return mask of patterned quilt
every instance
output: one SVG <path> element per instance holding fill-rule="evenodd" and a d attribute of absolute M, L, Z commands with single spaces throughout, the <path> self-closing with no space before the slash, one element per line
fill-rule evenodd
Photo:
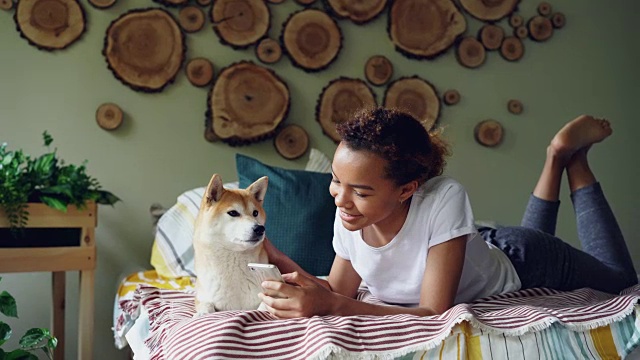
<path fill-rule="evenodd" d="M 185 290 L 171 289 L 166 283 L 161 286 L 138 284 L 133 292 L 118 301 L 119 309 L 115 325 L 116 343 L 143 309 L 148 314 L 149 332 L 144 343 L 151 359 L 213 359 L 220 358 L 323 359 L 328 358 L 351 359 L 424 359 L 438 358 L 453 359 L 617 359 L 626 357 L 640 344 L 640 320 L 637 302 L 640 297 L 640 286 L 634 286 L 617 295 L 608 294 L 585 288 L 569 292 L 561 292 L 543 288 L 524 290 L 486 298 L 469 304 L 458 304 L 440 316 L 421 317 L 406 315 L 382 316 L 329 316 L 281 320 L 261 311 L 226 311 L 195 318 L 193 287 L 188 283 Z M 363 288 L 359 292 L 359 300 L 380 303 Z"/>

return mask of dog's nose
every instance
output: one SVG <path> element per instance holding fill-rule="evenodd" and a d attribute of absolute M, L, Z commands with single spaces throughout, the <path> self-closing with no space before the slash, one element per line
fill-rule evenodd
<path fill-rule="evenodd" d="M 258 226 L 254 226 L 253 231 L 256 236 L 261 236 L 263 235 L 265 231 L 265 227 L 262 225 L 256 225 Z"/>

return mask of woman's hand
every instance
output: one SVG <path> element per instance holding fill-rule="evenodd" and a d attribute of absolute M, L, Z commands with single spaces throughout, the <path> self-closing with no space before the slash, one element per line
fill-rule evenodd
<path fill-rule="evenodd" d="M 264 281 L 262 285 L 264 292 L 259 294 L 268 311 L 277 317 L 282 318 L 310 317 L 316 315 L 327 315 L 332 313 L 333 305 L 337 298 L 333 292 L 319 284 L 316 280 L 303 275 L 297 272 L 283 274 L 283 279 L 288 283 L 284 283 L 273 281 Z"/>

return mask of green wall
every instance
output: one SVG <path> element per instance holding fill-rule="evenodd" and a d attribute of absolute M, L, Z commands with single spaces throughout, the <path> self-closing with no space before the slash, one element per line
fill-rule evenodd
<path fill-rule="evenodd" d="M 492 51 L 481 69 L 470 70 L 458 65 L 452 50 L 432 61 L 411 60 L 394 51 L 386 32 L 386 15 L 363 27 L 340 21 L 345 44 L 336 62 L 325 71 L 311 75 L 293 67 L 287 57 L 271 67 L 290 85 L 292 104 L 287 122 L 302 125 L 310 135 L 311 145 L 331 156 L 336 145 L 322 133 L 313 113 L 320 90 L 333 78 L 344 76 L 363 78 L 363 65 L 368 57 L 384 53 L 394 64 L 394 77 L 418 75 L 430 81 L 441 93 L 450 88 L 459 89 L 463 100 L 455 107 L 443 107 L 440 120 L 455 152 L 446 171 L 467 186 L 477 219 L 490 219 L 506 224 L 517 224 L 544 158 L 546 145 L 563 123 L 584 112 L 610 118 L 615 135 L 593 148 L 589 156 L 625 235 L 636 264 L 640 264 L 638 208 L 640 193 L 635 185 L 639 172 L 640 145 L 636 140 L 640 130 L 636 108 L 640 79 L 637 68 L 640 58 L 635 18 L 640 11 L 640 2 L 631 1 L 557 0 L 552 5 L 567 15 L 567 26 L 545 43 L 525 42 L 526 52 L 521 62 L 509 63 Z M 126 358 L 113 347 L 111 328 L 113 297 L 121 275 L 148 267 L 152 236 L 148 207 L 155 201 L 170 206 L 182 190 L 205 185 L 212 173 L 220 173 L 225 181 L 235 180 L 234 153 L 241 152 L 278 166 L 302 168 L 308 156 L 290 162 L 277 155 L 270 140 L 237 149 L 224 144 L 206 142 L 202 136 L 207 90 L 190 85 L 183 73 L 160 94 L 136 93 L 115 79 L 101 53 L 105 30 L 111 21 L 128 9 L 156 5 L 150 1 L 134 0 L 120 1 L 109 10 L 96 10 L 82 0 L 88 18 L 88 30 L 81 39 L 66 50 L 52 53 L 38 50 L 17 34 L 11 12 L 0 11 L 0 141 L 38 155 L 42 150 L 41 132 L 48 129 L 62 158 L 75 164 L 88 159 L 88 170 L 101 184 L 124 200 L 113 207 L 100 206 L 97 234 L 98 254 L 96 297 L 95 358 L 100 359 Z M 10 321 L 19 336 L 29 327 L 46 326 L 49 318 L 49 274 L 4 274 L 0 289 L 8 289 L 16 296 L 21 314 L 20 322 Z M 201 32 L 187 35 L 188 57 L 205 56 L 213 62 L 217 70 L 240 59 L 255 59 L 253 49 L 238 51 L 221 45 L 208 24 Z M 506 131 L 503 144 L 496 148 L 483 148 L 473 140 L 474 124 L 489 117 L 501 121 Z M 104 102 L 117 102 L 125 112 L 125 124 L 113 133 L 98 128 L 94 116 L 96 108 Z M 77 275 L 68 273 L 68 358 L 76 358 L 76 342 Z M 570 200 L 564 190 L 558 235 L 577 245 Z M 272 36 L 279 36 L 280 26 L 290 12 L 301 8 L 291 0 L 270 7 L 273 12 Z M 507 113 L 506 103 L 511 97 L 523 101 L 526 111 L 518 116 Z M 526 18 L 534 14 L 538 2 L 523 1 L 520 13 Z M 481 23 L 468 17 L 468 34 L 475 34 Z M 379 102 L 385 89 L 375 88 Z"/>

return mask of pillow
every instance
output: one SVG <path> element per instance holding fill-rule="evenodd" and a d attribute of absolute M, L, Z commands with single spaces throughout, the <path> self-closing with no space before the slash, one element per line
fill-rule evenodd
<path fill-rule="evenodd" d="M 194 257 L 192 245 L 192 238 L 194 230 L 194 225 L 199 209 L 200 202 L 206 187 L 204 186 L 186 191 L 178 196 L 177 202 L 160 217 L 157 224 L 150 262 L 159 275 L 168 278 L 177 278 L 185 276 L 195 276 Z M 315 149 L 311 149 L 308 162 L 305 167 L 306 170 L 314 172 L 330 172 L 330 161 L 323 153 Z M 238 182 L 224 183 L 224 188 L 238 188 Z M 277 209 L 275 213 L 267 212 L 268 222 L 276 217 Z M 327 240 L 331 246 L 333 215 L 330 223 L 331 235 Z M 328 182 L 322 186 L 322 190 L 328 196 Z M 270 183 L 267 194 L 275 190 L 271 184 L 274 179 Z M 271 228 L 268 223 L 266 228 Z M 330 203 L 333 207 L 333 199 Z M 285 249 L 278 247 L 281 251 Z M 303 266 L 308 272 L 310 270 Z"/>
<path fill-rule="evenodd" d="M 240 188 L 245 188 L 262 176 L 269 176 L 269 182 L 264 201 L 263 206 L 267 215 L 266 230 L 267 237 L 275 246 L 308 272 L 314 275 L 328 275 L 335 256 L 332 244 L 334 219 L 336 208 L 328 189 L 332 175 L 327 173 L 297 170 L 292 170 L 266 165 L 257 160 L 237 153 L 236 162 Z"/>

